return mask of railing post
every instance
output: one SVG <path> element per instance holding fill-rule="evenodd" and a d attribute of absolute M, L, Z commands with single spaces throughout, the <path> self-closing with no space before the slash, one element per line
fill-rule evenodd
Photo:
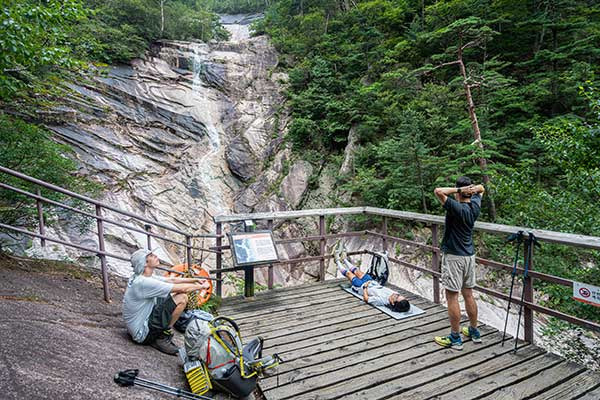
<path fill-rule="evenodd" d="M 431 226 L 432 240 L 432 246 L 435 248 L 432 252 L 432 270 L 440 272 L 439 246 L 438 229 L 438 225 L 434 224 Z M 433 299 L 434 303 L 439 304 L 440 302 L 440 281 L 437 276 L 433 276 Z"/>
<path fill-rule="evenodd" d="M 273 272 L 273 264 L 269 264 L 268 269 L 268 276 L 267 281 L 268 285 L 267 285 L 269 290 L 273 288 L 273 283 L 274 279 Z M 267 222 L 267 229 L 270 231 L 274 230 L 273 229 L 273 221 L 274 220 L 270 219 Z"/>
<path fill-rule="evenodd" d="M 525 305 L 523 310 L 524 314 L 524 338 L 526 342 L 533 344 L 534 342 L 533 310 Z M 524 289 L 523 297 L 524 301 L 533 303 L 534 299 L 533 279 L 529 273 L 524 282 Z M 529 271 L 534 271 L 534 245 L 532 242 L 530 246 Z"/>
<path fill-rule="evenodd" d="M 219 271 L 222 267 L 222 249 L 219 247 L 222 246 L 222 240 L 221 236 L 222 232 L 222 225 L 219 221 L 216 224 L 216 235 L 218 236 L 216 239 L 216 245 L 219 251 L 216 255 L 216 270 Z M 222 280 L 221 272 L 216 272 L 216 293 L 218 296 L 222 296 L 222 283 L 221 278 Z"/>
<path fill-rule="evenodd" d="M 321 215 L 319 218 L 319 235 L 321 236 L 320 243 L 320 252 L 321 260 L 320 258 L 319 281 L 325 281 L 325 262 L 324 258 L 325 252 L 325 238 L 323 237 L 325 234 L 325 216 Z"/>
<path fill-rule="evenodd" d="M 186 260 L 188 268 L 188 271 L 191 271 L 192 265 L 192 240 L 191 236 L 187 235 L 186 234 L 185 240 L 186 238 Z"/>
<path fill-rule="evenodd" d="M 148 250 L 152 250 L 151 236 L 150 234 L 147 234 L 147 248 Z M 144 227 L 145 231 L 146 231 L 149 233 L 151 232 L 152 226 L 148 224 L 145 224 Z"/>
<path fill-rule="evenodd" d="M 98 254 L 101 264 L 101 269 L 105 301 L 110 302 L 109 287 L 106 258 L 106 255 L 102 253 L 103 254 Z M 102 209 L 100 205 L 96 205 L 96 211 L 97 221 L 98 239 L 99 249 L 101 252 L 105 252 L 104 232 L 102 216 Z"/>
<path fill-rule="evenodd" d="M 42 202 L 38 199 L 36 199 L 36 203 L 39 222 L 39 229 L 40 235 L 45 236 L 45 229 L 43 213 L 42 206 Z M 42 248 L 46 246 L 46 241 L 44 238 L 40 238 Z M 37 188 L 37 195 L 41 197 L 41 192 L 39 188 Z"/>
<path fill-rule="evenodd" d="M 381 230 L 382 232 L 382 234 L 387 235 L 388 233 L 388 221 L 387 217 L 383 217 Z M 382 245 L 384 253 L 388 248 L 387 245 L 387 240 L 384 236 L 384 238 L 382 238 Z"/>

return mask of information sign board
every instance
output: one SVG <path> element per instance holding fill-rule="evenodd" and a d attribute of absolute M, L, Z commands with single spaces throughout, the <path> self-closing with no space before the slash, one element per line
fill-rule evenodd
<path fill-rule="evenodd" d="M 253 232 L 235 232 L 229 234 L 230 243 L 234 259 L 234 265 L 238 266 L 266 264 L 279 260 L 277 250 L 273 240 L 272 231 L 257 231 Z"/>

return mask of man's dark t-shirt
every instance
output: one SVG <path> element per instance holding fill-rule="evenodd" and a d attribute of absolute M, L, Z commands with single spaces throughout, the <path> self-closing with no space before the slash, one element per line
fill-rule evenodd
<path fill-rule="evenodd" d="M 475 252 L 472 237 L 473 228 L 474 224 L 480 213 L 481 203 L 481 196 L 475 193 L 471 198 L 471 203 L 461 203 L 448 196 L 443 206 L 446 211 L 445 222 L 445 229 L 441 249 L 445 253 L 462 256 L 472 256 Z"/>

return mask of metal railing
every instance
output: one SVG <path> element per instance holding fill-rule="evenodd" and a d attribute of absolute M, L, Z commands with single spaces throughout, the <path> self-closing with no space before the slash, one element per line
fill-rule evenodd
<path fill-rule="evenodd" d="M 273 289 L 273 269 L 276 264 L 300 264 L 306 262 L 319 261 L 319 280 L 325 280 L 325 261 L 333 256 L 324 253 L 328 239 L 363 236 L 380 239 L 385 251 L 390 243 L 398 243 L 419 248 L 431 253 L 431 267 L 427 268 L 392 257 L 389 261 L 405 267 L 431 274 L 433 282 L 433 301 L 440 304 L 440 256 L 439 239 L 440 229 L 444 224 L 444 218 L 439 216 L 398 211 L 369 207 L 359 207 L 229 215 L 215 217 L 215 234 L 195 235 L 132 213 L 0 166 L 0 172 L 22 180 L 94 206 L 96 211 L 92 213 L 40 195 L 39 189 L 34 193 L 0 182 L 0 188 L 11 191 L 35 200 L 40 233 L 1 223 L 0 228 L 40 239 L 42 246 L 46 246 L 46 240 L 96 254 L 100 260 L 105 301 L 110 301 L 106 257 L 129 261 L 129 257 L 107 252 L 104 241 L 104 223 L 147 235 L 147 247 L 151 249 L 151 238 L 160 239 L 184 248 L 187 265 L 193 265 L 192 250 L 197 250 L 215 253 L 215 268 L 209 272 L 216 274 L 217 295 L 222 295 L 222 273 L 244 269 L 236 267 L 223 268 L 223 253 L 230 250 L 230 245 L 223 245 L 224 224 L 247 220 L 266 221 L 267 229 L 273 229 L 276 221 L 292 220 L 300 218 L 318 218 L 317 223 L 318 234 L 304 237 L 277 239 L 276 245 L 301 242 L 319 242 L 319 255 L 281 260 L 262 267 L 268 268 L 267 287 Z M 44 202 L 96 220 L 98 247 L 94 248 L 46 236 L 43 212 Z M 538 312 L 600 332 L 600 324 L 560 312 L 535 303 L 533 293 L 533 281 L 537 279 L 573 288 L 573 280 L 533 271 L 533 260 L 524 285 L 524 300 L 512 297 L 512 302 L 524 305 L 525 340 L 533 343 L 533 312 Z M 600 250 L 600 237 L 570 234 L 512 226 L 477 222 L 474 230 L 499 235 L 506 235 L 520 230 L 533 232 L 540 241 L 590 249 Z M 327 233 L 326 218 L 353 215 L 381 218 L 380 231 L 369 230 L 339 233 Z M 431 245 L 396 237 L 388 234 L 388 223 L 391 219 L 423 223 L 431 229 Z M 133 226 L 105 217 L 102 210 L 109 210 L 144 224 L 144 228 Z M 512 271 L 513 266 L 478 257 L 476 262 L 501 271 Z M 214 238 L 216 246 L 208 248 L 193 247 L 192 240 L 197 237 Z M 477 285 L 475 290 L 503 300 L 508 300 L 509 296 L 492 289 Z M 153 226 L 183 237 L 183 242 L 152 232 Z M 373 253 L 369 250 L 363 249 L 348 255 Z M 522 274 L 523 270 L 518 268 L 518 273 Z"/>
<path fill-rule="evenodd" d="M 273 289 L 273 264 L 295 264 L 312 261 L 319 261 L 319 281 L 325 280 L 325 261 L 333 257 L 324 252 L 327 239 L 362 236 L 381 239 L 384 251 L 392 243 L 398 243 L 422 249 L 431 253 L 431 266 L 427 268 L 390 256 L 390 261 L 399 265 L 430 274 L 433 281 L 433 301 L 440 304 L 440 262 L 441 250 L 439 246 L 440 229 L 444 224 L 444 217 L 432 215 L 398 211 L 369 207 L 354 207 L 348 208 L 323 209 L 215 216 L 216 233 L 222 236 L 224 224 L 247 220 L 266 221 L 268 227 L 273 227 L 276 221 L 292 220 L 300 218 L 314 218 L 318 235 L 274 240 L 276 245 L 298 242 L 319 242 L 319 255 L 284 260 L 268 265 L 256 266 L 256 268 L 268 267 L 268 289 Z M 535 303 L 533 283 L 535 279 L 573 288 L 573 281 L 565 278 L 534 271 L 532 251 L 530 271 L 524 281 L 524 297 L 522 303 L 520 298 L 512 297 L 511 302 L 524 305 L 524 332 L 525 340 L 534 343 L 533 312 L 539 312 L 596 331 L 600 331 L 600 324 L 560 312 Z M 587 236 L 505 225 L 478 222 L 474 225 L 476 231 L 505 236 L 520 231 L 532 231 L 539 241 L 560 244 L 575 247 L 600 250 L 600 237 Z M 382 218 L 379 232 L 371 230 L 330 234 L 326 233 L 325 217 L 362 215 L 372 218 Z M 431 232 L 431 245 L 396 237 L 388 234 L 388 223 L 390 219 L 421 223 L 429 227 Z M 478 257 L 476 261 L 493 269 L 511 272 L 514 266 Z M 476 285 L 475 290 L 499 299 L 508 300 L 510 296 L 492 289 Z M 244 268 L 223 268 L 221 255 L 217 255 L 216 268 L 210 272 L 220 278 L 223 272 L 239 270 Z M 231 248 L 227 245 L 222 245 L 219 238 L 216 246 L 210 249 L 222 252 Z M 363 249 L 349 254 L 373 254 L 370 250 Z M 217 284 L 217 294 L 221 294 L 222 289 L 220 280 Z M 523 269 L 517 267 L 517 273 L 523 275 Z"/>
<path fill-rule="evenodd" d="M 220 236 L 211 234 L 201 235 L 195 235 L 165 224 L 160 223 L 85 196 L 7 168 L 0 166 L 0 172 L 14 177 L 37 186 L 37 190 L 35 194 L 0 181 L 0 189 L 4 189 L 35 200 L 36 204 L 39 233 L 29 231 L 20 227 L 0 223 L 0 228 L 41 239 L 41 245 L 45 247 L 47 241 L 60 244 L 96 254 L 100 260 L 104 297 L 105 301 L 110 301 L 107 265 L 106 257 L 109 257 L 129 262 L 129 257 L 107 252 L 105 246 L 105 233 L 104 224 L 111 224 L 129 231 L 140 233 L 146 235 L 147 241 L 147 248 L 151 249 L 151 238 L 162 240 L 184 248 L 187 265 L 193 265 L 192 250 L 197 250 L 218 253 L 214 250 L 196 247 L 192 246 L 192 239 L 198 237 L 215 238 L 219 242 Z M 44 203 L 64 209 L 95 220 L 97 229 L 96 235 L 98 247 L 94 248 L 47 236 L 43 212 Z M 94 206 L 95 213 L 89 212 L 58 201 L 41 196 L 39 188 L 44 188 Z M 103 210 L 109 210 L 117 214 L 128 217 L 137 222 L 144 225 L 144 229 L 108 218 L 103 215 Z M 177 240 L 152 232 L 153 227 L 160 228 L 168 232 L 183 236 L 183 241 Z"/>

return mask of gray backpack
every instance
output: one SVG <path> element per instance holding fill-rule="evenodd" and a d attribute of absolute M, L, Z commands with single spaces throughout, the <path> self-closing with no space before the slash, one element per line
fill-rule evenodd
<path fill-rule="evenodd" d="M 232 319 L 225 317 L 216 317 L 212 321 L 194 320 L 188 325 L 185 335 L 185 342 L 186 364 L 184 364 L 184 370 L 192 364 L 200 361 L 206 366 L 212 385 L 236 397 L 246 397 L 255 389 L 257 380 L 265 370 L 277 366 L 281 360 L 277 355 L 262 357 L 263 339 L 258 337 L 243 346 L 239 328 Z"/>

